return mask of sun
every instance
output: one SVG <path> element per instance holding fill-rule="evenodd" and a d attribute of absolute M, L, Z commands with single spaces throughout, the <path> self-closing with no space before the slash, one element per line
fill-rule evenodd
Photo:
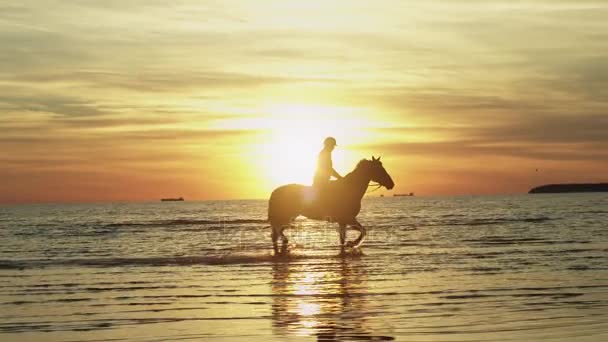
<path fill-rule="evenodd" d="M 323 146 L 323 140 L 329 136 L 336 138 L 338 145 L 333 153 L 334 168 L 343 175 L 351 171 L 357 161 L 364 157 L 355 146 L 369 142 L 373 135 L 371 122 L 364 118 L 369 117 L 358 108 L 340 107 L 324 105 L 296 104 L 280 104 L 263 108 L 259 116 L 225 120 L 218 122 L 214 127 L 220 129 L 257 131 L 255 142 L 248 141 L 240 154 L 248 173 L 253 174 L 252 178 L 258 191 L 266 193 L 281 185 L 295 183 L 311 186 L 316 166 L 318 154 Z"/>
<path fill-rule="evenodd" d="M 311 182 L 315 168 L 315 155 L 319 149 L 319 139 L 322 139 L 319 134 L 311 135 L 312 130 L 308 127 L 302 127 L 303 123 L 299 121 L 298 126 L 292 127 L 282 127 L 274 130 L 268 143 L 262 146 L 262 151 L 264 156 L 263 160 L 268 162 L 265 164 L 266 174 L 272 181 L 273 185 L 292 183 L 301 183 L 306 184 Z"/>
<path fill-rule="evenodd" d="M 364 134 L 366 124 L 343 108 L 303 105 L 283 105 L 273 107 L 270 112 L 272 116 L 266 120 L 268 131 L 267 141 L 259 145 L 258 151 L 262 165 L 262 171 L 268 180 L 268 186 L 275 187 L 283 184 L 296 183 L 311 185 L 317 161 L 317 156 L 322 147 L 323 140 L 329 136 L 335 137 L 339 144 L 333 154 L 334 167 L 341 173 L 346 174 L 351 169 L 357 159 L 355 151 L 350 149 L 349 145 L 359 141 Z"/>

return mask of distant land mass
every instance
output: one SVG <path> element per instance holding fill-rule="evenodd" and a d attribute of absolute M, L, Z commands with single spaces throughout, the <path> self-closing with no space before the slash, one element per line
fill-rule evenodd
<path fill-rule="evenodd" d="M 552 184 L 539 186 L 534 188 L 529 191 L 530 194 L 555 193 L 571 193 L 594 192 L 608 192 L 608 183 L 582 183 L 580 184 Z"/>

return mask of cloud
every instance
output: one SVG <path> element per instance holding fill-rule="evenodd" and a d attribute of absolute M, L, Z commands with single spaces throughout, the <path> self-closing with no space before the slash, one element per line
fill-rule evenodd
<path fill-rule="evenodd" d="M 377 129 L 378 135 L 386 134 L 403 137 L 403 141 L 408 141 L 408 137 L 428 133 L 437 133 L 443 138 L 439 141 L 427 141 L 419 142 L 413 141 L 376 144 L 358 146 L 363 149 L 379 151 L 396 155 L 407 156 L 411 155 L 456 158 L 503 157 L 512 157 L 541 160 L 564 161 L 585 161 L 601 163 L 608 162 L 608 126 L 608 115 L 596 113 L 588 114 L 555 114 L 551 113 L 494 122 L 453 127 L 429 126 L 419 126 L 384 129 Z"/>
<path fill-rule="evenodd" d="M 29 86 L 73 83 L 93 89 L 123 89 L 135 92 L 154 92 L 177 93 L 185 90 L 196 91 L 231 89 L 251 89 L 257 87 L 286 83 L 315 82 L 334 82 L 331 78 L 315 77 L 291 77 L 269 76 L 240 73 L 222 72 L 209 72 L 193 71 L 189 72 L 177 71 L 173 73 L 164 72 L 118 72 L 90 71 L 18 73 L 12 76 L 8 76 L 6 80 L 22 87 Z"/>
<path fill-rule="evenodd" d="M 578 147 L 553 145 L 549 146 L 523 144 L 499 145 L 495 145 L 477 141 L 462 140 L 464 141 L 435 142 L 421 143 L 399 143 L 362 146 L 362 148 L 379 151 L 392 157 L 397 156 L 419 156 L 433 158 L 445 158 L 462 160 L 463 161 L 468 159 L 512 157 L 532 160 L 565 161 L 582 161 L 599 162 L 603 163 L 608 162 L 608 153 L 605 149 L 591 148 L 592 146 L 580 146 Z"/>
<path fill-rule="evenodd" d="M 22 111 L 54 113 L 61 116 L 94 116 L 111 113 L 109 109 L 102 109 L 98 104 L 87 101 L 77 97 L 58 95 L 54 95 L 36 94 L 35 96 L 10 94 L 6 94 L 0 95 L 0 110 L 13 112 Z"/>
<path fill-rule="evenodd" d="M 259 130 L 213 130 L 211 124 L 217 118 L 236 117 L 250 119 L 276 104 L 353 108 L 353 115 L 365 115 L 381 128 L 371 132 L 373 143 L 352 147 L 395 155 L 442 160 L 477 160 L 488 170 L 497 158 L 564 165 L 566 171 L 571 163 L 606 163 L 608 142 L 608 44 L 607 3 L 600 1 L 540 0 L 524 2 L 489 0 L 347 2 L 309 1 L 302 3 L 279 1 L 252 2 L 232 1 L 213 2 L 181 1 L 177 4 L 160 1 L 26 1 L 0 5 L 0 120 L 0 147 L 4 164 L 15 170 L 62 170 L 71 176 L 79 168 L 92 176 L 98 160 L 133 175 L 156 169 L 175 171 L 198 167 L 192 160 L 215 158 L 209 164 L 221 171 L 242 155 L 245 147 L 265 135 Z M 461 180 L 467 175 L 451 163 L 442 176 L 452 171 Z M 110 172 L 99 177 L 107 181 L 116 176 Z M 514 178 L 501 174 L 506 183 Z"/>

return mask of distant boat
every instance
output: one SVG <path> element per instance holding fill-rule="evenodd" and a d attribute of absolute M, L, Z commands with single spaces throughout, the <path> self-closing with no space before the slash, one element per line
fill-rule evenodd
<path fill-rule="evenodd" d="M 413 197 L 414 195 L 414 193 L 412 192 L 408 194 L 395 194 L 392 196 L 397 197 Z"/>
<path fill-rule="evenodd" d="M 162 202 L 179 201 L 184 201 L 184 198 L 182 197 L 178 197 L 180 198 L 162 198 L 161 200 Z"/>

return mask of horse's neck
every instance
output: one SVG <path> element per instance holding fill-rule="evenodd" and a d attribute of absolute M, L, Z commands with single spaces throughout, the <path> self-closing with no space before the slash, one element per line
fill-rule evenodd
<path fill-rule="evenodd" d="M 350 189 L 351 189 L 356 193 L 357 197 L 362 198 L 365 194 L 367 190 L 369 183 L 371 179 L 369 175 L 367 175 L 361 170 L 356 169 L 345 177 Z"/>

